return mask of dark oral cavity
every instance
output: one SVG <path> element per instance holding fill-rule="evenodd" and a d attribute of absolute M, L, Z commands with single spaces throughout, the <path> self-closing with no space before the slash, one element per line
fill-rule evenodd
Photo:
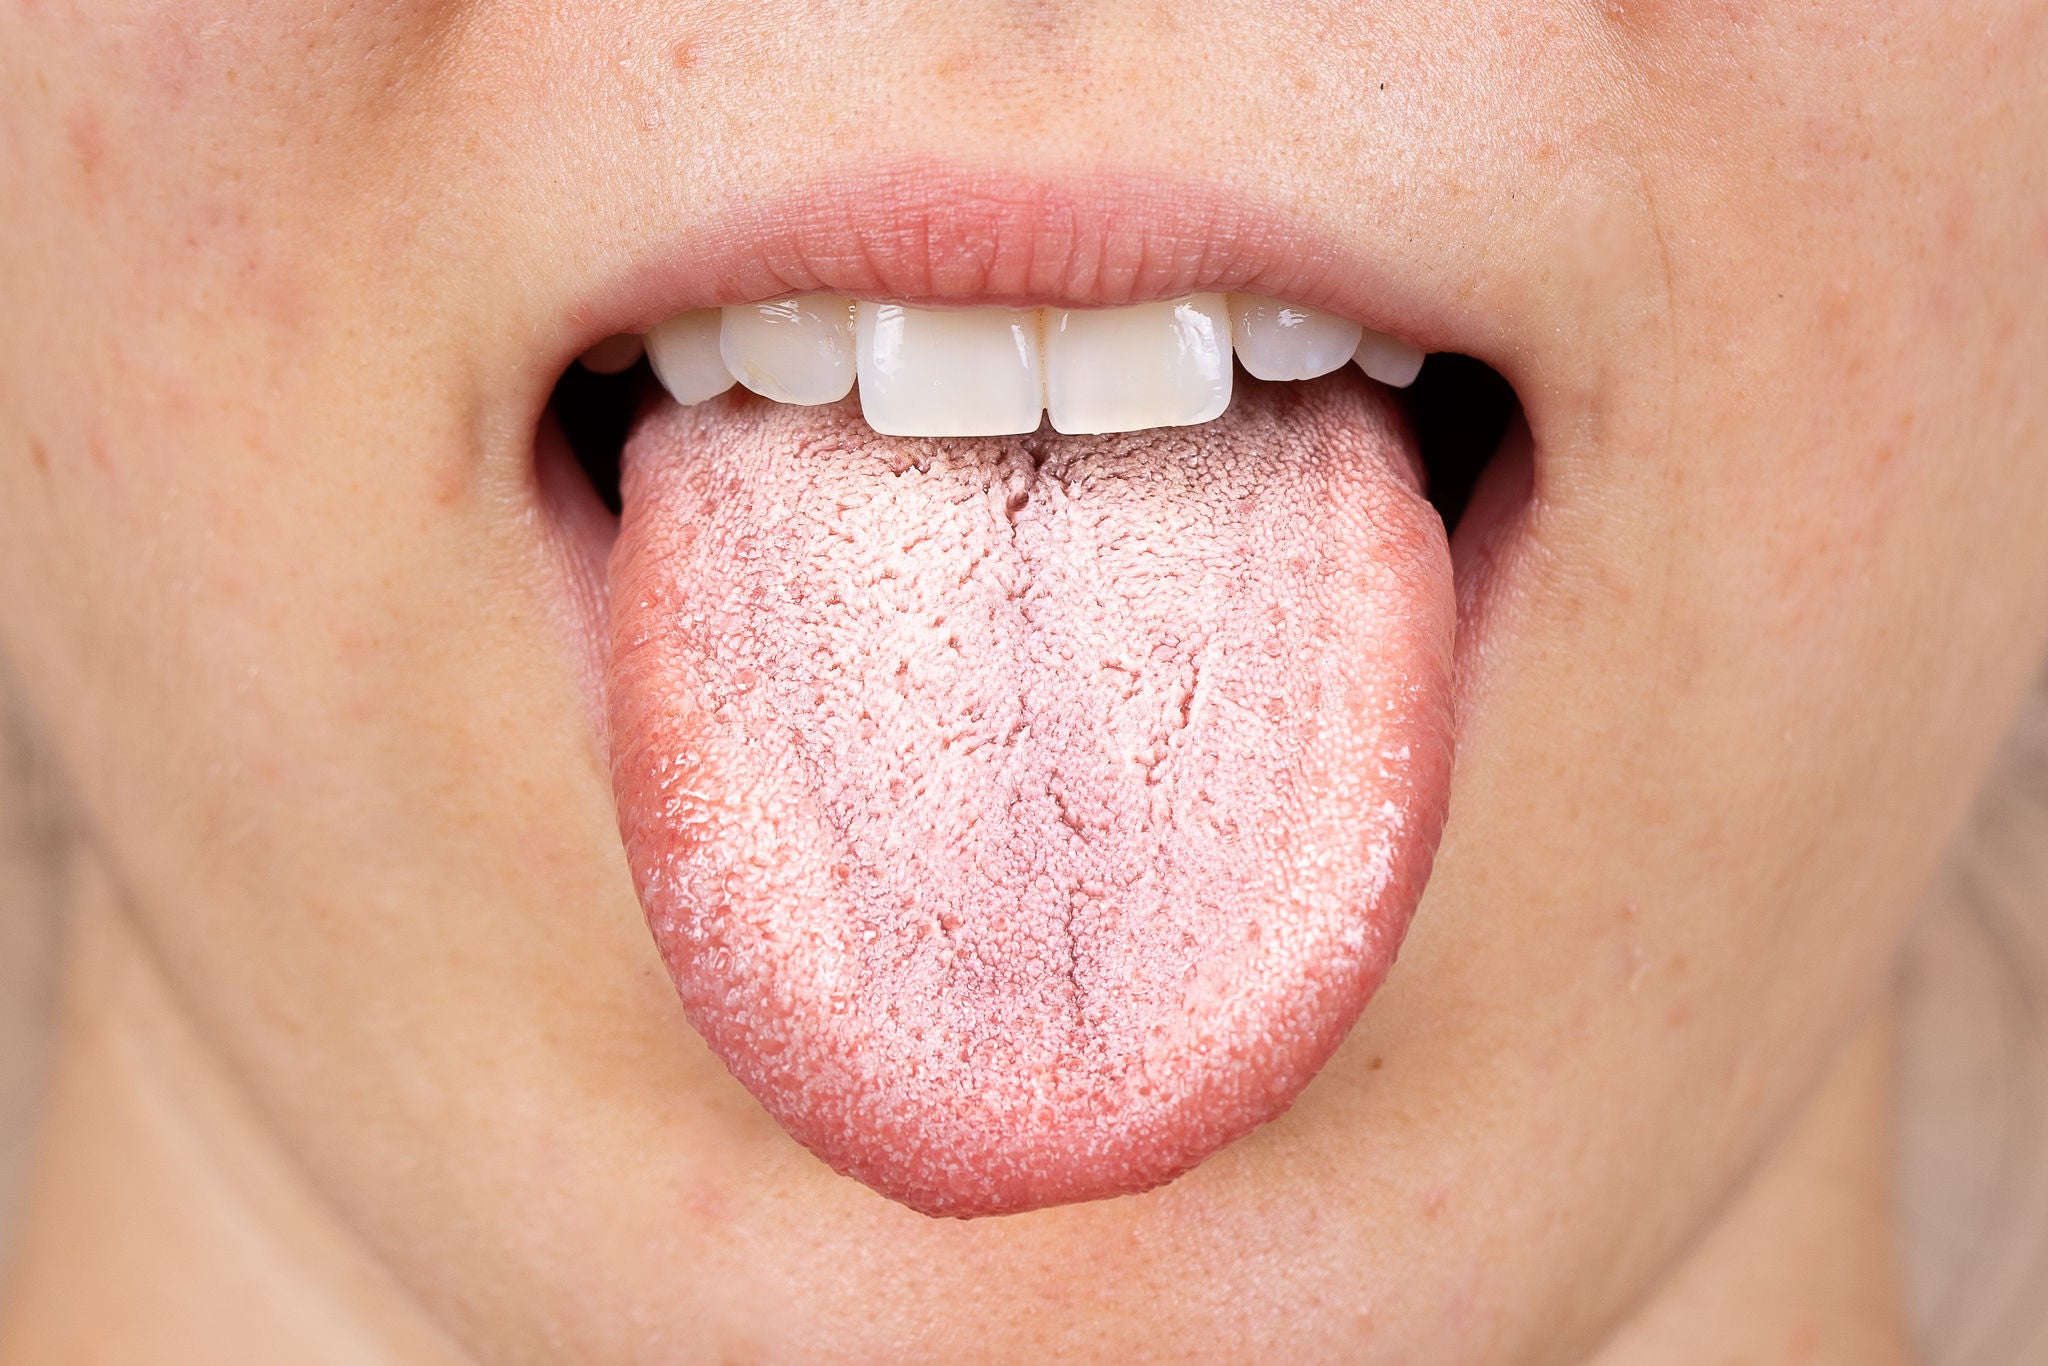
<path fill-rule="evenodd" d="M 1241 383 L 1229 411 L 1213 424 L 1116 436 L 930 440 L 878 438 L 849 404 L 799 409 L 735 393 L 688 410 L 663 401 L 643 418 L 624 450 L 622 535 L 613 556 L 608 686 L 614 782 L 629 860 L 655 937 L 696 1028 L 787 1131 L 835 1168 L 925 1213 L 978 1216 L 1140 1191 L 1172 1178 L 1285 1109 L 1333 1051 L 1387 971 L 1427 875 L 1449 786 L 1453 593 L 1442 524 L 1418 489 L 1406 429 L 1381 390 L 1346 373 L 1301 385 Z"/>

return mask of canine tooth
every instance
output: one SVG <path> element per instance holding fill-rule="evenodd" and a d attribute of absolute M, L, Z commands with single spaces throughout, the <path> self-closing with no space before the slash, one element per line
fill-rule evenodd
<path fill-rule="evenodd" d="M 846 396 L 855 380 L 851 300 L 836 295 L 806 295 L 759 303 L 724 307 L 718 348 L 726 366 L 743 386 L 774 401 L 803 405 L 830 403 Z"/>
<path fill-rule="evenodd" d="M 1232 380 L 1232 353 L 1227 305 L 1221 295 L 1204 294 L 1178 300 L 1099 310 L 1049 310 L 1046 317 L 1045 358 L 1048 409 L 1053 428 L 1065 434 L 1097 434 L 1209 422 L 1228 407 Z"/>
<path fill-rule="evenodd" d="M 1038 429 L 1042 407 L 1040 324 L 1035 310 L 988 308 L 944 310 L 862 302 L 856 306 L 856 352 L 860 402 L 868 425 L 883 435 L 935 437 L 1023 434 Z"/>
<path fill-rule="evenodd" d="M 1358 347 L 1364 330 L 1358 325 L 1316 309 L 1253 296 L 1231 295 L 1229 301 L 1233 339 L 1238 359 L 1248 373 L 1262 380 L 1286 381 L 1311 379 L 1334 371 L 1352 358 Z"/>
<path fill-rule="evenodd" d="M 594 374 L 609 375 L 621 373 L 636 363 L 644 351 L 644 337 L 634 333 L 619 333 L 606 338 L 588 348 L 579 358 L 580 365 Z"/>
<path fill-rule="evenodd" d="M 1394 337 L 1366 329 L 1353 358 L 1367 376 L 1395 388 L 1406 388 L 1414 382 L 1424 363 L 1425 353 Z"/>
<path fill-rule="evenodd" d="M 689 405 L 709 399 L 731 387 L 735 380 L 719 355 L 720 315 L 719 309 L 697 309 L 661 323 L 647 335 L 646 344 L 650 366 L 666 390 L 680 404 Z"/>

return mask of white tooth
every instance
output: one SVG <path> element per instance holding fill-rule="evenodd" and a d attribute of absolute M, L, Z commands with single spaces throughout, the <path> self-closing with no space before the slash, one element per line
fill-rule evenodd
<path fill-rule="evenodd" d="M 670 395 L 680 404 L 689 405 L 709 399 L 731 387 L 734 381 L 719 354 L 720 311 L 714 308 L 690 311 L 660 324 L 647 335 L 646 344 L 651 368 Z"/>
<path fill-rule="evenodd" d="M 884 435 L 935 437 L 1023 434 L 1037 430 L 1042 409 L 1040 323 L 1036 311 L 992 308 L 941 310 L 862 302 L 856 306 L 856 355 L 861 407 L 869 426 Z"/>
<path fill-rule="evenodd" d="M 1395 388 L 1406 388 L 1414 382 L 1424 363 L 1425 353 L 1394 337 L 1366 329 L 1353 358 L 1367 376 Z"/>
<path fill-rule="evenodd" d="M 1071 434 L 1098 434 L 1213 421 L 1227 408 L 1231 394 L 1232 362 L 1227 307 L 1221 295 L 1203 294 L 1180 300 L 1101 310 L 1049 310 L 1046 317 L 1045 360 L 1048 411 L 1055 430 Z"/>
<path fill-rule="evenodd" d="M 1230 295 L 1229 300 L 1233 336 L 1238 360 L 1251 375 L 1262 380 L 1284 381 L 1312 379 L 1334 371 L 1351 359 L 1358 346 L 1364 329 L 1355 324 L 1319 310 L 1254 296 Z"/>
<path fill-rule="evenodd" d="M 609 375 L 621 373 L 635 364 L 643 353 L 645 340 L 638 334 L 623 333 L 610 336 L 588 348 L 579 358 L 580 365 L 594 374 Z"/>
<path fill-rule="evenodd" d="M 855 380 L 851 301 L 840 295 L 805 295 L 768 302 L 724 307 L 719 346 L 726 367 L 745 387 L 774 401 L 805 405 L 830 403 L 846 396 Z"/>

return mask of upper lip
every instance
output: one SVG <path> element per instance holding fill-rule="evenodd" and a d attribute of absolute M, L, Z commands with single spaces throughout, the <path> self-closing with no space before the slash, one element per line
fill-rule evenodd
<path fill-rule="evenodd" d="M 1477 292 L 1472 282 L 1390 270 L 1321 225 L 1196 183 L 1104 174 L 1054 181 L 919 163 L 834 172 L 775 200 L 739 202 L 691 223 L 643 259 L 630 260 L 563 315 L 545 353 L 549 377 L 589 345 L 617 332 L 643 331 L 686 310 L 814 290 L 912 304 L 990 304 L 1106 307 L 1209 291 L 1239 291 L 1321 308 L 1434 351 L 1453 350 L 1482 357 L 1508 349 L 1483 316 L 1455 304 Z"/>

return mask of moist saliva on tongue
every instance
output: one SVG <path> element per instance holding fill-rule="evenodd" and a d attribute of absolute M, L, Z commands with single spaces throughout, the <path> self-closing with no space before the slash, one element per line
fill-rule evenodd
<path fill-rule="evenodd" d="M 1399 418 L 1362 380 L 1344 375 L 1297 385 L 1246 384 L 1216 423 L 1103 437 L 892 438 L 875 435 L 850 403 L 800 409 L 734 392 L 686 410 L 664 402 L 646 414 L 625 450 L 623 531 L 611 565 L 613 777 L 628 858 L 656 941 L 697 1030 L 789 1133 L 835 1169 L 928 1214 L 986 1215 L 1141 1191 L 1172 1178 L 1286 1108 L 1335 1048 L 1387 970 L 1428 871 L 1448 785 L 1452 596 L 1442 525 L 1418 491 Z"/>

